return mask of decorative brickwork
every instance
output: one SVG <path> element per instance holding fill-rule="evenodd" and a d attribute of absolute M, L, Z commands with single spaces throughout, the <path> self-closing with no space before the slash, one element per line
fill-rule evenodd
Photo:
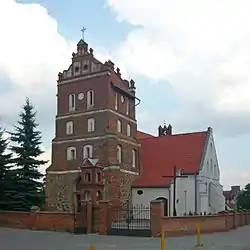
<path fill-rule="evenodd" d="M 135 114 L 136 97 L 135 96 L 135 84 L 133 80 L 129 81 L 122 79 L 120 70 L 114 68 L 114 63 L 108 61 L 103 64 L 96 59 L 93 54 L 93 49 L 88 49 L 88 44 L 84 41 L 80 40 L 77 46 L 77 53 L 72 53 L 72 63 L 69 68 L 58 75 L 57 98 L 57 109 L 55 137 L 52 141 L 52 159 L 51 166 L 47 169 L 46 180 L 46 200 L 48 209 L 56 211 L 72 211 L 76 204 L 75 191 L 75 184 L 79 174 L 75 171 L 80 171 L 83 162 L 85 158 L 97 159 L 102 164 L 104 181 L 107 186 L 95 185 L 86 185 L 81 186 L 81 190 L 76 190 L 82 193 L 86 192 L 91 193 L 91 199 L 93 203 L 98 202 L 94 197 L 97 192 L 105 193 L 111 203 L 120 204 L 127 204 L 131 197 L 131 185 L 134 179 L 138 176 L 140 171 L 139 152 L 140 147 L 137 138 L 137 124 Z M 121 154 L 118 158 L 118 150 L 119 146 L 121 150 Z M 87 200 L 90 198 L 85 196 L 80 199 Z M 119 130 L 116 124 L 120 124 Z"/>

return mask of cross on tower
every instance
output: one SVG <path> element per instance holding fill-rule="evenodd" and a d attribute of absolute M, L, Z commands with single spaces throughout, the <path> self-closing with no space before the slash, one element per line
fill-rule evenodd
<path fill-rule="evenodd" d="M 82 38 L 84 42 L 84 37 L 85 31 L 88 29 L 84 27 L 82 27 L 81 31 L 82 33 Z"/>
<path fill-rule="evenodd" d="M 176 210 L 176 179 L 179 178 L 188 178 L 188 176 L 187 175 L 183 175 L 177 176 L 176 171 L 176 169 L 177 171 L 176 166 L 174 166 L 173 171 L 173 175 L 169 176 L 161 176 L 164 178 L 173 178 L 173 216 L 176 216 L 177 215 Z"/>

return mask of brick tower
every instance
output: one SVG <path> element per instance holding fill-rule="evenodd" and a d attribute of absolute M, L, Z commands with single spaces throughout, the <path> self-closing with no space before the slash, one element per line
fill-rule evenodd
<path fill-rule="evenodd" d="M 139 174 L 139 144 L 137 138 L 137 126 L 135 108 L 138 99 L 135 96 L 135 84 L 133 80 L 128 81 L 121 78 L 120 68 L 114 69 L 114 63 L 108 61 L 103 64 L 94 57 L 92 48 L 88 49 L 88 45 L 82 38 L 77 45 L 77 53 L 72 53 L 72 63 L 68 69 L 58 74 L 57 95 L 57 108 L 55 137 L 52 141 L 52 160 L 51 165 L 46 172 L 46 204 L 48 210 L 63 211 L 71 211 L 79 200 L 91 200 L 95 202 L 100 197 L 125 206 L 130 199 L 131 193 L 131 183 Z"/>

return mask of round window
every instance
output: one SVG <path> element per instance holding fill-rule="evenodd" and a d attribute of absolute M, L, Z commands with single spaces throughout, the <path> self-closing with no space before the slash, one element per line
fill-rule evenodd
<path fill-rule="evenodd" d="M 138 195 L 142 195 L 143 193 L 143 191 L 142 190 L 138 190 L 137 193 Z"/>

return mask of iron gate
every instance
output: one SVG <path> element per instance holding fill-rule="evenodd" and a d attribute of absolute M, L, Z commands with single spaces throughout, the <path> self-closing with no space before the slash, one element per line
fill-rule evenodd
<path fill-rule="evenodd" d="M 119 208 L 113 208 L 109 209 L 108 214 L 109 212 L 108 227 L 108 232 L 106 232 L 110 235 L 131 236 L 140 236 L 149 237 L 151 236 L 150 217 L 150 206 L 139 205 L 131 208 L 128 207 L 126 208 L 117 207 Z"/>

